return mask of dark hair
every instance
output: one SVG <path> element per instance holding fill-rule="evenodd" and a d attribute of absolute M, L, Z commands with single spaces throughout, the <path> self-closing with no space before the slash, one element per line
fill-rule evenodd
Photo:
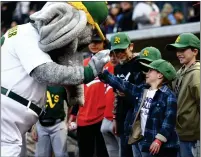
<path fill-rule="evenodd" d="M 172 79 L 171 81 L 166 79 L 163 75 L 163 78 L 162 85 L 166 85 L 172 90 L 173 90 L 172 83 Z"/>
<path fill-rule="evenodd" d="M 190 46 L 187 47 L 183 48 L 176 48 L 174 49 L 175 53 L 178 49 L 180 49 L 184 51 L 188 49 L 191 49 L 192 52 L 195 48 L 196 49 L 198 50 L 198 53 L 200 53 L 200 49 Z"/>
<path fill-rule="evenodd" d="M 199 50 L 198 51 L 199 54 L 200 52 L 201 51 L 197 48 L 193 47 L 189 47 L 191 50 L 192 51 L 195 49 Z"/>
<path fill-rule="evenodd" d="M 109 40 L 107 39 L 105 40 L 104 41 L 104 49 L 111 49 L 111 45 Z"/>
<path fill-rule="evenodd" d="M 90 44 L 93 43 L 103 43 L 103 48 L 106 49 L 110 49 L 111 45 L 110 47 L 110 43 L 108 39 L 104 40 L 105 41 L 101 40 L 92 40 Z"/>

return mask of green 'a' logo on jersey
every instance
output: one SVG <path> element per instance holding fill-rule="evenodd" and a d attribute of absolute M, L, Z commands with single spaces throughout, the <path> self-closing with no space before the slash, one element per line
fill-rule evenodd
<path fill-rule="evenodd" d="M 9 38 L 16 35 L 17 34 L 17 30 L 18 26 L 16 26 L 8 30 L 8 38 Z"/>

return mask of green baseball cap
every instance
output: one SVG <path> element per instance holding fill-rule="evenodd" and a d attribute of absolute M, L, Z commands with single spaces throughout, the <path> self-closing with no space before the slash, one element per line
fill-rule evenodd
<path fill-rule="evenodd" d="M 143 62 L 143 60 L 149 61 L 152 62 L 155 60 L 161 59 L 162 57 L 161 58 L 161 53 L 157 48 L 153 47 L 147 47 L 141 50 L 137 59 L 138 60 Z"/>
<path fill-rule="evenodd" d="M 111 51 L 115 50 L 116 49 L 124 49 L 128 48 L 129 44 L 131 43 L 130 39 L 126 33 L 120 32 L 122 33 L 118 33 L 112 36 L 110 41 L 111 45 Z"/>
<path fill-rule="evenodd" d="M 87 9 L 90 14 L 93 18 L 93 20 L 99 24 L 103 23 L 106 19 L 108 15 L 108 10 L 107 3 L 102 1 L 103 2 L 99 1 L 101 2 L 95 1 L 94 2 L 88 1 L 84 1 L 82 2 Z"/>
<path fill-rule="evenodd" d="M 153 69 L 159 72 L 169 81 L 173 80 L 176 76 L 176 71 L 175 69 L 170 62 L 166 61 L 162 59 L 159 59 L 154 61 L 149 64 L 142 63 L 142 65 L 143 65 L 151 69 Z"/>
<path fill-rule="evenodd" d="M 179 35 L 176 40 L 174 44 L 170 44 L 166 45 L 166 49 L 170 51 L 173 50 L 179 49 L 183 49 L 191 47 L 196 48 L 200 50 L 200 41 L 198 37 L 191 33 L 183 33 Z"/>

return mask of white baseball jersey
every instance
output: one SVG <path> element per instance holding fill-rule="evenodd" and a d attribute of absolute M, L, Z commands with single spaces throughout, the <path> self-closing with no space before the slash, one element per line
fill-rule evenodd
<path fill-rule="evenodd" d="M 31 101 L 37 105 L 40 106 L 44 105 L 46 100 L 46 85 L 38 82 L 31 77 L 30 76 L 31 71 L 38 66 L 48 62 L 53 62 L 49 55 L 45 53 L 38 47 L 39 35 L 34 27 L 29 23 L 28 24 L 20 25 L 13 28 L 8 31 L 4 36 L 5 40 L 1 48 L 1 86 L 6 88 L 12 91 L 30 101 Z"/>

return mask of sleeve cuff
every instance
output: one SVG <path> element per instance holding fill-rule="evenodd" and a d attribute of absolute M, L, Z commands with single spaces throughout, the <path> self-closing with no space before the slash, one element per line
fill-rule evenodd
<path fill-rule="evenodd" d="M 92 68 L 89 66 L 85 66 L 84 69 L 84 81 L 82 81 L 86 84 L 90 82 L 95 78 Z"/>
<path fill-rule="evenodd" d="M 163 142 L 167 142 L 166 136 L 165 138 L 163 135 L 162 135 L 158 133 L 155 137 L 156 138 Z"/>
<path fill-rule="evenodd" d="M 71 116 L 74 121 L 77 117 L 77 116 L 72 114 L 69 116 Z"/>

